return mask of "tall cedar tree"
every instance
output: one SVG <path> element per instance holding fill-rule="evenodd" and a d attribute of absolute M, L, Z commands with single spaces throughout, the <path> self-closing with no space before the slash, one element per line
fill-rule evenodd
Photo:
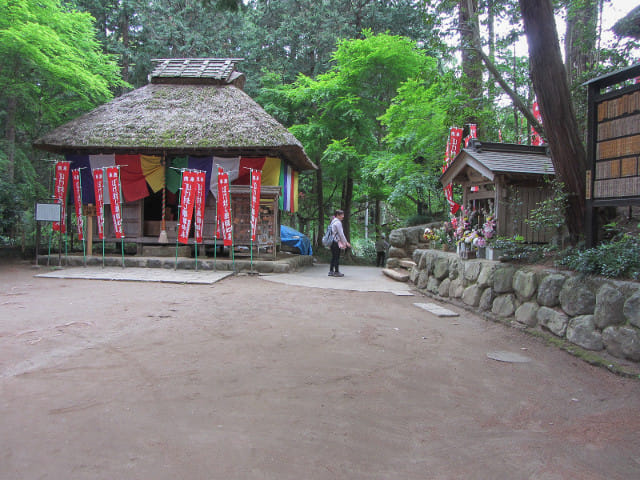
<path fill-rule="evenodd" d="M 571 99 L 566 71 L 562 60 L 551 0 L 520 0 L 520 6 L 528 42 L 532 82 L 539 104 L 555 171 L 570 193 L 567 217 L 567 226 L 573 241 L 583 232 L 585 209 L 585 188 L 586 154 L 579 133 L 576 117 Z"/>

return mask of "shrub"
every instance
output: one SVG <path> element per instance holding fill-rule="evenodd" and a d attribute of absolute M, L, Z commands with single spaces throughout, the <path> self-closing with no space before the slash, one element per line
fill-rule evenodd
<path fill-rule="evenodd" d="M 610 242 L 601 244 L 594 248 L 582 250 L 573 250 L 557 261 L 558 264 L 583 273 L 605 276 L 611 278 L 630 278 L 634 280 L 640 279 L 640 237 L 626 234 Z"/>

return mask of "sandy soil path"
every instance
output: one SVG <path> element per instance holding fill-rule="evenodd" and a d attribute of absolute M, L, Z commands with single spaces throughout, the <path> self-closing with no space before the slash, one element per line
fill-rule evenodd
<path fill-rule="evenodd" d="M 368 479 L 640 479 L 640 381 L 616 376 L 587 364 L 522 333 L 461 311 L 458 318 L 438 318 L 412 305 L 423 298 L 380 293 L 345 291 L 280 284 L 249 276 L 228 277 L 210 286 L 35 278 L 29 265 L 0 264 L 0 477 L 4 479 Z M 487 352 L 514 352 L 530 360 L 525 363 L 505 363 L 487 358 Z"/>

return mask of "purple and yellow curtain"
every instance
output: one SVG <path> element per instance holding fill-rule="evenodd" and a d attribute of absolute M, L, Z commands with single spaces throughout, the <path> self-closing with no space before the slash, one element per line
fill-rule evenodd
<path fill-rule="evenodd" d="M 166 166 L 166 187 L 169 192 L 177 193 L 181 183 L 181 169 L 196 169 L 206 172 L 206 184 L 210 186 L 209 191 L 216 196 L 217 189 L 217 169 L 221 166 L 229 175 L 231 185 L 250 185 L 250 169 L 262 170 L 262 185 L 283 187 L 280 199 L 280 209 L 295 213 L 298 208 L 298 172 L 281 159 L 273 157 L 203 157 L 189 156 L 170 159 Z M 131 202 L 150 196 L 150 191 L 157 192 L 161 190 L 165 180 L 161 157 L 144 155 L 116 155 L 112 154 L 90 155 L 69 155 L 65 158 L 71 162 L 71 169 L 81 168 L 82 192 L 83 204 L 95 203 L 92 169 L 120 165 L 122 189 L 125 202 Z M 105 195 L 107 203 L 109 196 Z"/>

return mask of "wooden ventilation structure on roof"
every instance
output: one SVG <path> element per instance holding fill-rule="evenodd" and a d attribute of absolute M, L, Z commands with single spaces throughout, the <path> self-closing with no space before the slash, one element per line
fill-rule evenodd
<path fill-rule="evenodd" d="M 169 59 L 152 59 L 157 64 L 149 77 L 150 83 L 218 83 L 222 84 L 231 83 L 239 74 L 236 70 L 236 63 L 242 60 L 241 58 L 171 58 Z"/>

